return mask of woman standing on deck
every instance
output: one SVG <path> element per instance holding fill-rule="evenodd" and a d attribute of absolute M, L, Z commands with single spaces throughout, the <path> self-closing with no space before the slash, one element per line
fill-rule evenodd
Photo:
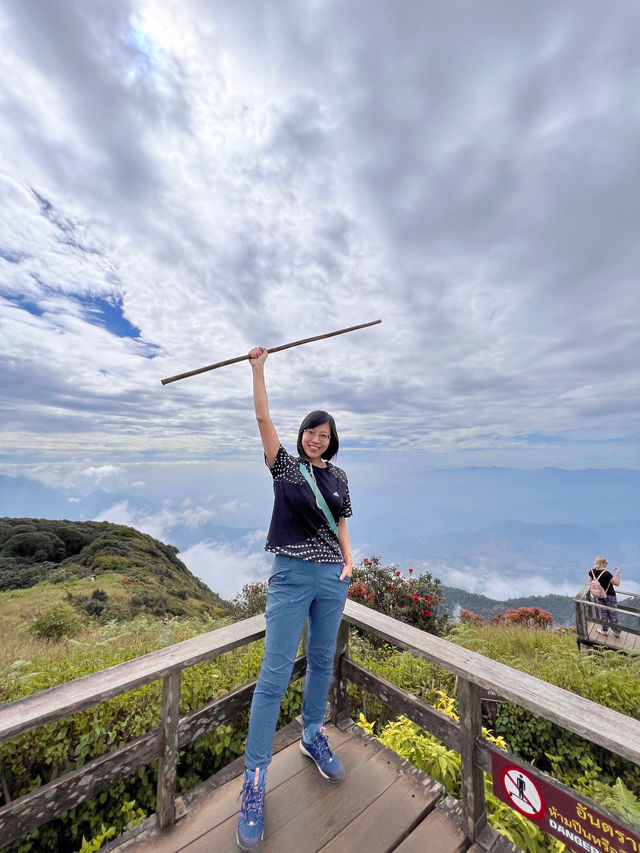
<path fill-rule="evenodd" d="M 594 566 L 589 572 L 589 577 L 598 581 L 605 593 L 605 597 L 597 597 L 596 599 L 599 604 L 604 605 L 608 608 L 617 608 L 617 599 L 616 592 L 614 587 L 620 585 L 620 568 L 615 568 L 615 575 L 613 575 L 607 570 L 608 563 L 605 557 L 598 556 L 594 562 Z M 616 612 L 608 609 L 600 609 L 600 618 L 605 622 L 609 622 L 616 638 L 619 638 L 621 633 L 618 627 L 618 617 Z M 604 635 L 608 635 L 608 629 L 607 625 L 602 625 L 597 631 Z"/>
<path fill-rule="evenodd" d="M 338 758 L 332 751 L 322 728 L 327 698 L 332 677 L 336 640 L 352 572 L 352 564 L 346 518 L 352 514 L 346 473 L 329 461 L 337 454 L 339 442 L 334 419 L 325 411 L 315 411 L 305 417 L 298 431 L 297 457 L 292 456 L 282 447 L 270 416 L 264 376 L 267 349 L 258 346 L 248 354 L 253 375 L 254 406 L 267 464 L 274 480 L 274 507 L 265 549 L 275 554 L 267 595 L 265 650 L 260 674 L 252 702 L 245 754 L 245 774 L 236 840 L 242 850 L 258 851 L 262 844 L 266 775 L 282 698 L 287 688 L 304 625 L 308 622 L 307 663 L 302 714 L 303 727 L 300 744 L 301 752 L 315 762 L 320 773 L 332 784 L 342 781 L 344 773 Z"/>

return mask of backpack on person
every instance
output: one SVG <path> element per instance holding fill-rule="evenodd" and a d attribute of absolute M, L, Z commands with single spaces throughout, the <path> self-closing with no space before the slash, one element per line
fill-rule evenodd
<path fill-rule="evenodd" d="M 590 593 L 592 597 L 599 598 L 603 599 L 606 598 L 606 592 L 600 582 L 600 578 L 606 569 L 602 569 L 597 578 L 595 577 L 590 577 L 589 588 Z"/>

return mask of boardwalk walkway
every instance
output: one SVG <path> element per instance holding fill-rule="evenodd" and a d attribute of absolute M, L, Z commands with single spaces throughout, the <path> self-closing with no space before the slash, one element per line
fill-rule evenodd
<path fill-rule="evenodd" d="M 342 730 L 329 726 L 328 734 L 345 767 L 346 777 L 342 785 L 332 786 L 320 776 L 312 762 L 301 754 L 298 746 L 300 727 L 296 721 L 278 733 L 273 761 L 268 774 L 263 853 L 316 853 L 351 853 L 355 851 L 413 853 L 486 853 L 512 853 L 518 849 L 488 827 L 473 846 L 465 839 L 459 802 L 447 796 L 440 785 L 351 724 Z M 237 852 L 235 832 L 242 779 L 242 763 L 240 759 L 178 802 L 179 811 L 184 815 L 173 828 L 163 832 L 158 829 L 154 817 L 119 841 L 103 849 L 104 853 L 231 853 Z"/>
<path fill-rule="evenodd" d="M 640 653 L 640 635 L 631 633 L 622 628 L 620 637 L 616 638 L 611 629 L 607 635 L 602 634 L 597 630 L 602 626 L 587 619 L 587 640 L 594 645 L 603 645 L 609 648 L 631 652 Z"/>
<path fill-rule="evenodd" d="M 574 599 L 576 614 L 576 637 L 579 649 L 588 649 L 598 645 L 628 653 L 640 653 L 640 595 L 632 591 L 618 590 L 618 605 L 614 608 L 609 608 L 595 602 L 591 597 L 588 584 L 584 584 Z M 599 632 L 606 622 L 606 611 L 615 612 L 621 636 L 617 639 L 610 629 L 608 636 Z"/>

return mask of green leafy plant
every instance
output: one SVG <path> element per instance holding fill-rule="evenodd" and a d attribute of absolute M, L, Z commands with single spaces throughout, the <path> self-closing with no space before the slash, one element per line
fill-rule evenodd
<path fill-rule="evenodd" d="M 88 841 L 83 835 L 82 840 L 82 844 L 78 853 L 93 853 L 101 848 L 104 842 L 114 837 L 116 833 L 115 827 L 105 828 L 103 823 L 100 833 L 92 839 Z"/>
<path fill-rule="evenodd" d="M 65 637 L 72 637 L 79 632 L 81 625 L 77 615 L 71 608 L 59 603 L 36 618 L 30 627 L 33 634 L 39 638 L 56 642 Z"/>
<path fill-rule="evenodd" d="M 401 716 L 386 725 L 377 739 L 382 743 L 442 784 L 449 794 L 459 799 L 461 790 L 461 763 L 459 754 L 447 748 L 433 736 L 405 717 Z M 498 831 L 527 853 L 559 853 L 565 848 L 561 843 L 541 833 L 534 824 L 499 800 L 493 794 L 491 779 L 485 773 L 485 795 L 488 821 Z M 435 706 L 455 720 L 454 699 L 441 692 Z M 503 738 L 493 736 L 487 729 L 483 729 L 483 736 L 501 749 L 506 749 Z M 358 723 L 368 734 L 373 734 L 374 726 L 361 715 Z"/>

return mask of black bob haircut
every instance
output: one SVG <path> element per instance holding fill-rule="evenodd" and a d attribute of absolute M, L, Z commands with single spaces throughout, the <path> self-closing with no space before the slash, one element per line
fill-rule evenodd
<path fill-rule="evenodd" d="M 322 455 L 323 460 L 332 460 L 336 455 L 339 448 L 339 440 L 334 419 L 330 414 L 322 410 L 317 410 L 308 414 L 303 420 L 299 428 L 297 443 L 297 452 L 300 457 L 306 458 L 302 443 L 302 436 L 304 431 L 308 429 L 312 429 L 322 424 L 329 423 L 331 436 L 328 447 Z"/>

